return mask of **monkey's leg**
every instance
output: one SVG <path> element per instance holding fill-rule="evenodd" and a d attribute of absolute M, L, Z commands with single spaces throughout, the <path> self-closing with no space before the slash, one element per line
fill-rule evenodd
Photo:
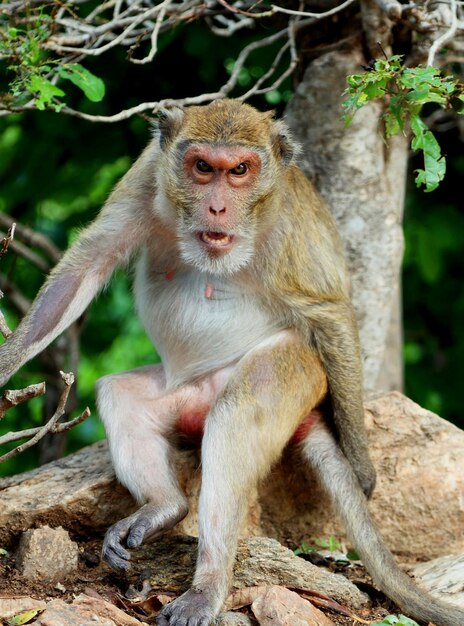
<path fill-rule="evenodd" d="M 277 459 L 297 427 L 326 394 L 326 378 L 318 357 L 300 341 L 296 333 L 285 331 L 248 354 L 240 361 L 207 418 L 202 449 L 202 485 L 199 506 L 199 554 L 192 588 L 173 602 L 165 606 L 158 619 L 159 626 L 208 626 L 220 611 L 228 591 L 229 582 L 235 556 L 240 526 L 246 512 L 249 492 Z"/>
<path fill-rule="evenodd" d="M 116 569 L 128 569 L 130 556 L 127 548 L 137 547 L 144 541 L 156 538 L 184 518 L 188 511 L 187 502 L 179 487 L 172 465 L 172 450 L 168 439 L 186 406 L 192 411 L 207 412 L 217 392 L 218 376 L 197 385 L 187 385 L 170 393 L 165 390 L 165 378 L 162 366 L 153 366 L 104 377 L 97 384 L 99 412 L 107 433 L 113 464 L 118 478 L 129 490 L 139 503 L 143 505 L 137 512 L 113 525 L 106 533 L 102 553 L 103 560 Z"/>
<path fill-rule="evenodd" d="M 369 512 L 367 502 L 352 468 L 326 425 L 321 419 L 309 433 L 302 447 L 303 453 L 315 471 L 330 497 L 346 528 L 347 532 L 366 567 L 378 587 L 408 615 L 419 621 L 432 622 L 438 626 L 460 626 L 464 624 L 464 611 L 433 598 L 426 592 L 418 588 L 410 577 L 400 570 L 379 532 Z"/>

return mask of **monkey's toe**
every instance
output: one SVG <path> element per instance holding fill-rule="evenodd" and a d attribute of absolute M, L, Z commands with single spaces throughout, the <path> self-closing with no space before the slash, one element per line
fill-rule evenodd
<path fill-rule="evenodd" d="M 215 617 L 215 613 L 210 599 L 204 591 L 194 589 L 190 589 L 180 597 L 165 606 L 157 618 L 157 626 L 208 626 L 213 623 Z"/>

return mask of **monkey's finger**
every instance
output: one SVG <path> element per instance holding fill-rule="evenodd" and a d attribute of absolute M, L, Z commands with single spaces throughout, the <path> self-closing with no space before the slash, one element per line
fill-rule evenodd
<path fill-rule="evenodd" d="M 134 523 L 129 530 L 128 536 L 126 540 L 126 545 L 130 548 L 134 548 L 139 547 L 142 543 L 148 531 L 151 527 L 151 523 L 149 519 L 145 517 L 139 517 Z"/>
<path fill-rule="evenodd" d="M 113 548 L 113 546 L 111 546 L 102 551 L 102 560 L 106 563 L 112 568 L 116 570 L 120 570 L 127 571 L 130 566 L 130 555 L 127 551 L 123 550 L 125 552 L 125 556 L 118 554 Z"/>
<path fill-rule="evenodd" d="M 112 567 L 119 569 L 127 569 L 129 566 L 128 562 L 131 558 L 130 554 L 121 544 L 121 540 L 126 534 L 126 532 L 121 532 L 121 528 L 116 525 L 108 530 L 104 539 L 102 550 L 102 559 Z"/>

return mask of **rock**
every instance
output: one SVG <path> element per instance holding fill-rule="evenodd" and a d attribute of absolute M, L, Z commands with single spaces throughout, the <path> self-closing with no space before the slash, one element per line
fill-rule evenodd
<path fill-rule="evenodd" d="M 393 392 L 370 400 L 365 406 L 371 456 L 378 473 L 377 485 L 369 505 L 370 510 L 389 547 L 402 561 L 425 560 L 445 554 L 464 552 L 464 474 L 462 470 L 464 455 L 464 432 L 453 425 L 419 406 L 398 392 Z M 336 537 L 346 541 L 345 531 L 331 507 L 326 495 L 321 489 L 310 472 L 303 473 L 298 459 L 290 455 L 273 471 L 272 480 L 263 481 L 260 493 L 261 512 L 260 527 L 262 535 L 279 538 L 289 545 L 299 545 L 302 539 Z"/>
<path fill-rule="evenodd" d="M 464 455 L 464 432 L 397 393 L 393 392 L 366 403 L 366 417 L 372 457 L 378 472 L 378 483 L 370 504 L 370 509 L 390 548 L 405 561 L 412 559 L 426 560 L 443 554 L 464 552 L 464 498 L 464 475 L 461 468 Z M 31 472 L 0 480 L 0 545 L 7 548 L 23 530 L 38 524 L 61 525 L 85 536 L 92 530 L 101 531 L 136 508 L 128 492 L 116 483 L 105 442 L 100 443 Z M 261 535 L 273 537 L 293 547 L 310 538 L 327 538 L 330 534 L 345 540 L 344 530 L 331 508 L 327 497 L 309 471 L 305 471 L 295 450 L 287 450 L 281 462 L 273 468 L 271 478 L 262 482 L 258 491 L 250 494 L 250 510 L 241 534 L 245 536 Z M 176 527 L 176 531 L 194 535 L 197 531 L 197 500 L 201 482 L 198 450 L 177 453 L 178 478 L 189 500 L 190 514 Z"/>
<path fill-rule="evenodd" d="M 256 624 L 255 620 L 252 621 L 248 616 L 242 613 L 229 611 L 219 615 L 215 622 L 215 626 L 252 626 Z"/>
<path fill-rule="evenodd" d="M 0 545 L 4 546 L 10 544 L 13 539 L 29 528 L 46 524 L 53 526 L 60 525 L 88 537 L 89 531 L 104 530 L 117 519 L 133 512 L 136 506 L 130 494 L 116 481 L 107 449 L 107 442 L 99 442 L 64 458 L 44 465 L 37 469 L 0 480 Z"/>
<path fill-rule="evenodd" d="M 34 580 L 51 581 L 64 578 L 69 574 L 77 570 L 78 562 L 78 546 L 70 539 L 67 531 L 60 527 L 55 529 L 45 526 L 40 528 L 26 531 L 21 538 L 16 561 L 16 567 L 25 578 Z"/>
<path fill-rule="evenodd" d="M 328 596 L 341 603 L 356 609 L 369 604 L 369 598 L 344 576 L 327 571 L 301 559 L 274 539 L 254 538 L 240 540 L 232 584 L 233 590 L 263 585 L 278 585 L 310 589 Z M 191 583 L 196 558 L 197 541 L 194 537 L 176 536 L 162 539 L 137 552 L 132 559 L 132 567 L 135 573 L 146 569 L 148 565 L 156 564 L 150 577 L 150 585 L 154 590 L 171 591 L 179 594 L 187 589 Z"/>
<path fill-rule="evenodd" d="M 95 598 L 81 594 L 74 600 L 72 604 L 68 604 L 62 600 L 54 600 L 48 603 L 44 612 L 40 615 L 36 621 L 32 622 L 33 626 L 147 626 L 147 624 L 136 619 L 128 615 L 110 603 L 102 599 Z"/>
<path fill-rule="evenodd" d="M 346 604 L 353 608 L 359 608 L 369 603 L 369 598 L 344 576 L 327 571 L 312 564 L 298 557 L 290 550 L 274 539 L 253 537 L 240 542 L 234 570 L 233 588 L 238 588 L 262 585 L 278 585 L 309 589 L 328 596 L 342 604 Z"/>
<path fill-rule="evenodd" d="M 39 600 L 29 597 L 13 597 L 11 598 L 0 598 L 0 622 L 1 622 L 17 615 L 25 611 L 36 609 L 43 610 L 47 604 L 43 600 Z"/>
<path fill-rule="evenodd" d="M 272 585 L 266 593 L 258 597 L 252 604 L 252 610 L 260 625 L 261 626 L 334 626 L 334 622 L 324 615 L 320 610 L 316 608 L 308 601 L 302 598 L 296 593 L 282 587 Z"/>
<path fill-rule="evenodd" d="M 422 563 L 413 568 L 412 573 L 417 580 L 421 587 L 426 588 L 431 594 L 448 602 L 464 608 L 464 553 L 458 556 L 454 555 L 444 556 L 425 563 Z"/>

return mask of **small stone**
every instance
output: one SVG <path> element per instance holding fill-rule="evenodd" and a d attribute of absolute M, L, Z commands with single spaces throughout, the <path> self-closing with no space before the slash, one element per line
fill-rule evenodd
<path fill-rule="evenodd" d="M 252 626 L 257 623 L 254 619 L 253 622 L 248 616 L 242 613 L 236 612 L 229 611 L 222 613 L 217 617 L 215 622 L 215 626 Z"/>
<path fill-rule="evenodd" d="M 252 604 L 252 610 L 258 621 L 261 626 L 287 626 L 291 624 L 293 626 L 335 626 L 332 620 L 331 620 L 308 601 L 300 597 L 298 594 L 280 586 L 274 586 L 269 588 L 267 592 L 259 596 Z"/>
<path fill-rule="evenodd" d="M 60 527 L 55 529 L 45 526 L 40 528 L 26 531 L 21 538 L 17 556 L 16 566 L 21 574 L 26 578 L 32 580 L 52 581 L 63 578 L 78 568 L 78 546 L 70 539 L 67 531 Z"/>
<path fill-rule="evenodd" d="M 66 591 L 66 587 L 62 584 L 58 582 L 55 586 L 55 589 L 63 593 L 67 592 Z"/>
<path fill-rule="evenodd" d="M 89 551 L 84 551 L 82 554 L 82 558 L 85 564 L 89 567 L 95 567 L 99 565 L 100 563 L 100 559 L 99 555 Z"/>
<path fill-rule="evenodd" d="M 37 620 L 32 623 L 31 626 L 134 626 L 148 626 L 146 622 L 140 621 L 128 615 L 110 603 L 103 600 L 89 597 L 84 594 L 80 594 L 71 605 L 60 599 L 53 600 L 47 604 L 45 611 L 38 616 Z"/>
<path fill-rule="evenodd" d="M 29 597 L 20 597 L 16 598 L 0 598 L 0 623 L 23 612 L 36 609 L 43 610 L 46 605 L 43 600 L 39 600 Z"/>

